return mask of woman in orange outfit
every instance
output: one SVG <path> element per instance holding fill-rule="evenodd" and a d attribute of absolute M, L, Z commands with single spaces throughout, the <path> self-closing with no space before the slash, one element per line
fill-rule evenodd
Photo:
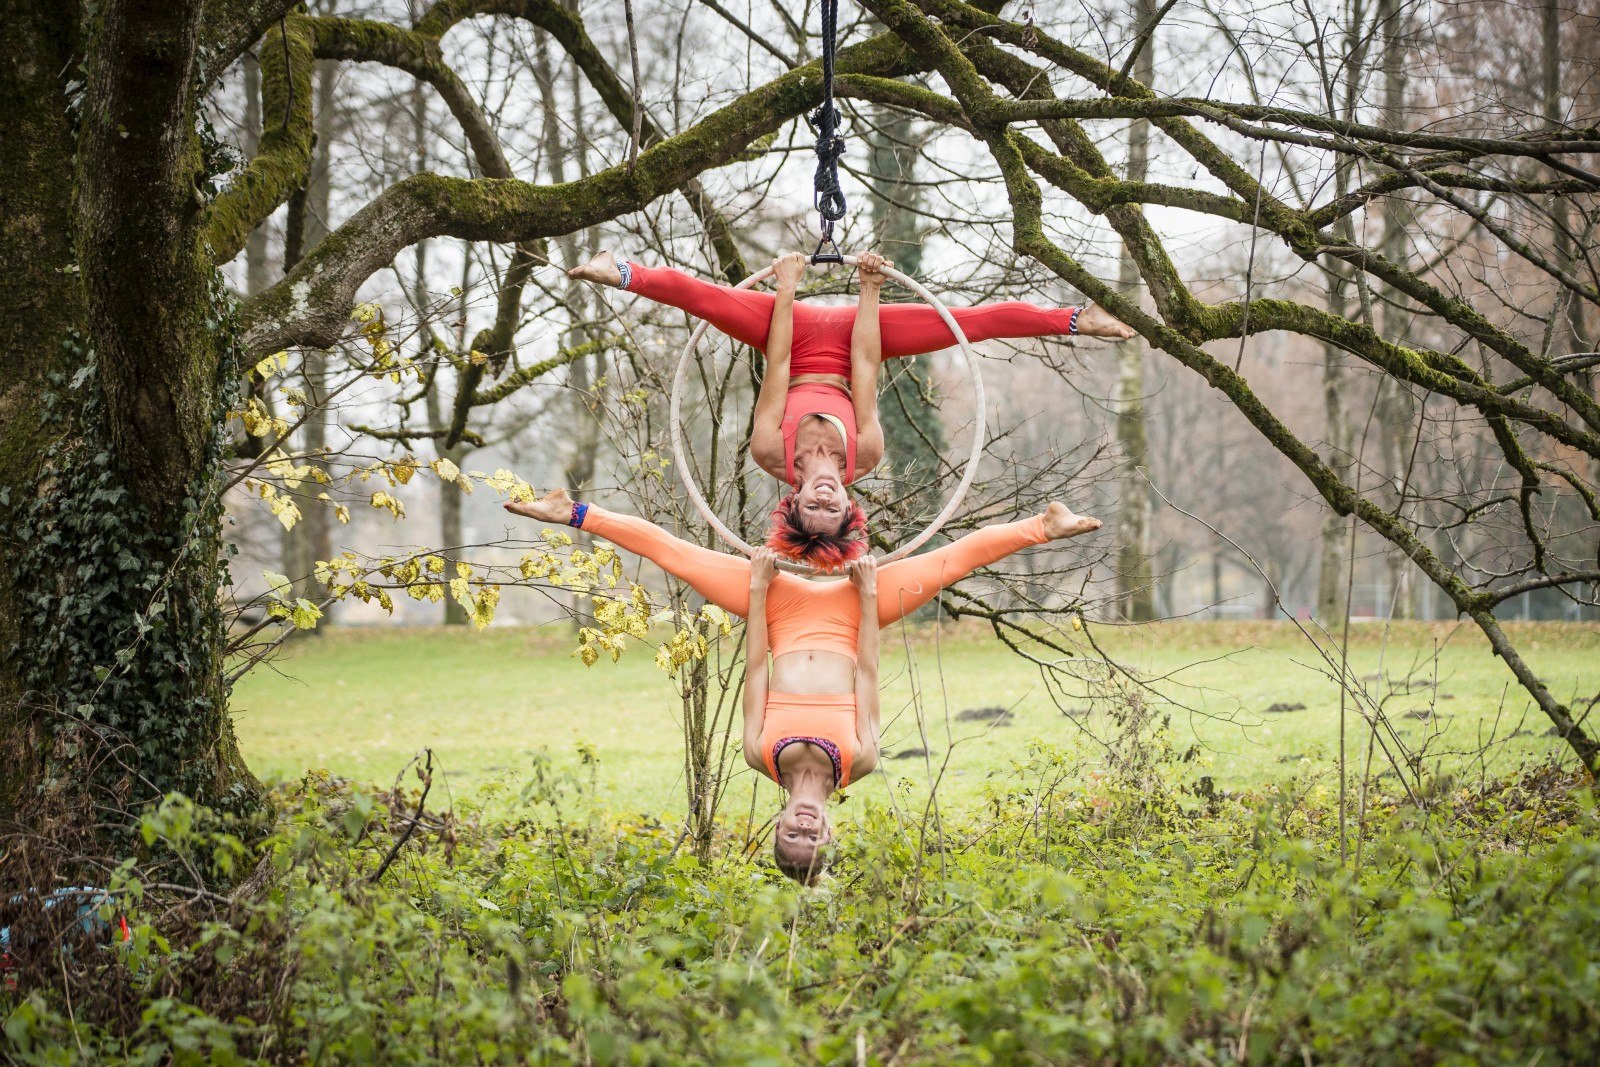
<path fill-rule="evenodd" d="M 1034 518 L 984 527 L 934 551 L 879 566 L 868 556 L 847 565 L 848 581 L 807 579 L 777 570 L 771 549 L 758 549 L 753 559 L 709 550 L 675 537 L 648 521 L 573 502 L 560 488 L 534 503 L 506 503 L 507 510 L 537 520 L 579 527 L 653 561 L 721 609 L 748 619 L 744 746 L 745 761 L 790 793 L 775 830 L 774 855 L 783 872 L 809 885 L 821 868 L 821 850 L 833 837 L 825 807 L 828 796 L 874 769 L 879 759 L 878 630 L 930 601 L 941 588 L 1026 547 L 1098 530 L 1100 521 L 1076 515 L 1058 502 Z"/>
<path fill-rule="evenodd" d="M 802 252 L 788 252 L 774 260 L 774 294 L 705 282 L 675 270 L 617 261 L 604 251 L 588 263 L 569 271 L 570 276 L 613 286 L 682 309 L 766 354 L 766 367 L 753 418 L 749 455 L 763 470 L 795 487 L 776 508 L 771 546 L 785 557 L 833 570 L 864 551 L 865 516 L 850 499 L 845 486 L 881 463 L 885 445 L 877 408 L 877 381 L 881 360 L 935 351 L 955 344 L 955 337 L 934 308 L 924 304 L 879 305 L 885 258 L 870 251 L 858 257 L 860 296 L 856 307 L 797 302 L 796 293 L 810 261 Z M 1014 301 L 950 310 L 969 340 L 1079 334 L 1119 340 L 1134 336 L 1133 331 L 1101 308 L 1050 308 Z"/>

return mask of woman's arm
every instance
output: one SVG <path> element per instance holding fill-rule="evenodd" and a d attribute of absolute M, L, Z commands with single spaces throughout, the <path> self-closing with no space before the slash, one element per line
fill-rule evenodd
<path fill-rule="evenodd" d="M 860 295 L 851 338 L 851 390 L 857 425 L 856 469 L 852 477 L 858 477 L 876 468 L 883 458 L 885 443 L 878 413 L 877 381 L 882 358 L 882 341 L 879 317 L 880 291 L 885 278 L 878 268 L 888 263 L 877 253 L 864 253 L 859 257 Z"/>
<path fill-rule="evenodd" d="M 754 412 L 750 450 L 751 458 L 766 472 L 780 479 L 786 476 L 782 423 L 789 385 L 793 334 L 793 306 L 798 285 L 806 270 L 807 260 L 803 253 L 789 252 L 774 261 L 777 283 L 776 296 L 767 339 L 765 372 Z"/>
<path fill-rule="evenodd" d="M 746 624 L 746 670 L 743 707 L 744 718 L 743 751 L 747 764 L 758 771 L 766 772 L 765 757 L 760 748 L 768 690 L 768 661 L 769 643 L 766 614 L 766 600 L 767 590 L 776 572 L 776 554 L 764 546 L 756 549 L 751 558 L 749 593 L 750 612 Z"/>
<path fill-rule="evenodd" d="M 856 587 L 860 596 L 861 622 L 858 633 L 855 694 L 856 705 L 857 753 L 853 762 L 852 777 L 858 780 L 877 766 L 880 748 L 879 633 L 876 560 L 869 555 L 852 561 L 847 566 L 850 580 Z"/>

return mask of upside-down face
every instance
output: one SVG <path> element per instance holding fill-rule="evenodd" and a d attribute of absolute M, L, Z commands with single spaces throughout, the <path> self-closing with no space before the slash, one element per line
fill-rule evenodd
<path fill-rule="evenodd" d="M 774 834 L 774 857 L 779 868 L 789 877 L 808 885 L 813 884 L 826 867 L 826 849 L 834 838 L 826 810 L 813 802 L 792 799 L 779 815 Z"/>
<path fill-rule="evenodd" d="M 820 471 L 799 486 L 795 493 L 799 524 L 807 533 L 841 533 L 846 510 L 852 506 L 840 478 L 834 472 Z"/>
<path fill-rule="evenodd" d="M 781 500 L 772 515 L 772 525 L 767 544 L 784 558 L 806 562 L 823 570 L 836 570 L 866 551 L 864 513 L 849 498 L 836 474 L 820 474 L 810 479 L 798 489 Z"/>

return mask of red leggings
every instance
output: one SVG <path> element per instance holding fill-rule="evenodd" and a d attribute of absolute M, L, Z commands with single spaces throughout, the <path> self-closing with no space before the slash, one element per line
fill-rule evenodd
<path fill-rule="evenodd" d="M 671 268 L 650 268 L 630 263 L 631 277 L 627 291 L 679 308 L 709 322 L 726 335 L 764 352 L 775 297 L 770 293 L 702 281 Z M 850 345 L 856 306 L 795 302 L 791 374 L 827 374 L 850 376 Z M 975 342 L 998 338 L 1019 338 L 1067 334 L 1073 308 L 1045 308 L 1023 302 L 1012 301 L 949 310 L 970 341 Z M 880 309 L 883 358 L 902 357 L 935 351 L 955 345 L 955 338 L 935 309 L 925 303 L 905 304 L 883 304 Z"/>
<path fill-rule="evenodd" d="M 1024 520 L 984 527 L 936 550 L 885 564 L 878 569 L 878 608 L 880 625 L 887 626 L 931 601 L 941 588 L 1026 547 L 1047 542 L 1042 515 Z M 742 555 L 711 551 L 678 538 L 642 518 L 613 514 L 590 504 L 581 527 L 651 561 L 687 583 L 708 601 L 741 618 L 749 613 L 750 561 Z M 818 582 L 780 571 L 769 588 L 766 600 L 770 650 L 774 656 L 804 650 L 837 652 L 854 659 L 860 620 L 859 594 L 847 580 Z"/>

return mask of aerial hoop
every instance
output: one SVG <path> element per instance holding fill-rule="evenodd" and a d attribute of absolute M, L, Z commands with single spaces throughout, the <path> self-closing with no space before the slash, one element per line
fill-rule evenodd
<path fill-rule="evenodd" d="M 961 504 L 975 477 L 986 442 L 986 402 L 978 355 L 959 324 L 940 300 L 919 283 L 894 269 L 884 266 L 879 270 L 892 280 L 913 292 L 935 309 L 953 334 L 966 359 L 972 386 L 975 408 L 973 443 L 958 486 L 929 526 L 908 542 L 880 559 L 879 563 L 888 563 L 908 555 L 927 542 L 950 518 Z M 670 402 L 670 418 L 674 459 L 691 502 L 711 527 L 731 546 L 749 556 L 755 550 L 722 522 L 706 502 L 692 475 L 682 429 L 682 400 L 696 349 L 710 323 L 702 319 L 683 348 L 675 373 Z M 775 269 L 769 265 L 746 278 L 734 288 L 747 289 L 772 275 Z M 818 573 L 817 569 L 801 562 L 783 561 L 780 566 L 804 575 Z M 839 262 L 852 266 L 858 262 L 855 256 L 843 255 Z"/>

